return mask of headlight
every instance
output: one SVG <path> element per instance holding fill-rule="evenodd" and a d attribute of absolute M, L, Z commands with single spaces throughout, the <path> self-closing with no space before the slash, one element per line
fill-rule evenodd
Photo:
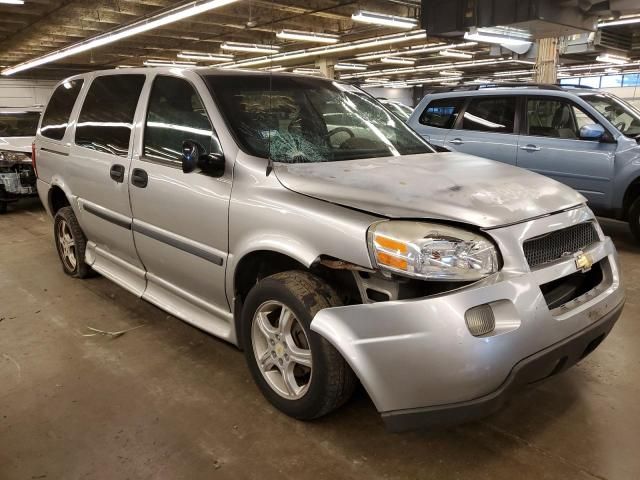
<path fill-rule="evenodd" d="M 0 150 L 0 163 L 12 165 L 19 162 L 30 162 L 29 156 L 23 153 L 19 152 L 6 151 Z"/>
<path fill-rule="evenodd" d="M 422 279 L 437 280 L 453 280 L 468 281 L 477 280 L 498 271 L 499 267 L 497 250 L 491 242 L 483 236 L 458 228 L 442 225 L 409 221 L 384 221 L 371 225 L 368 232 L 368 242 L 374 265 L 382 269 Z"/>

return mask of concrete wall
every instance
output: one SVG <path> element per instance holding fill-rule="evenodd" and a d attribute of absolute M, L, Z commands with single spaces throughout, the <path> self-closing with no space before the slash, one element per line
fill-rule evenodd
<path fill-rule="evenodd" d="M 627 101 L 635 106 L 635 107 L 640 108 L 640 86 L 635 87 L 606 88 L 602 89 L 613 94 Z"/>
<path fill-rule="evenodd" d="M 0 79 L 0 107 L 29 107 L 35 105 L 45 105 L 54 87 L 57 82 L 45 80 Z"/>

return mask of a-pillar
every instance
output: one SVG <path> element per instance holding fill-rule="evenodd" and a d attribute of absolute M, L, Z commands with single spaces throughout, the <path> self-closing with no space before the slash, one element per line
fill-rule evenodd
<path fill-rule="evenodd" d="M 558 46 L 558 38 L 544 38 L 537 41 L 537 45 L 538 49 L 535 70 L 535 74 L 534 78 L 537 83 L 550 84 L 554 84 L 557 82 Z"/>
<path fill-rule="evenodd" d="M 322 75 L 329 79 L 335 79 L 335 68 L 334 70 L 335 63 L 335 59 L 322 57 L 322 58 L 317 59 L 315 63 L 316 67 L 320 69 Z"/>

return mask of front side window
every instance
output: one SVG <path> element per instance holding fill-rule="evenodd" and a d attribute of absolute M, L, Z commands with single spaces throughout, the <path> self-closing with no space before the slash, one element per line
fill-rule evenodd
<path fill-rule="evenodd" d="M 182 143 L 186 140 L 194 141 L 203 146 L 208 153 L 221 153 L 221 148 L 205 109 L 200 97 L 192 85 L 185 80 L 173 77 L 160 76 L 155 79 L 150 96 L 144 135 L 144 156 L 149 160 L 173 166 L 181 166 L 182 160 Z"/>
<path fill-rule="evenodd" d="M 242 75 L 227 74 L 206 76 L 206 80 L 240 146 L 250 154 L 275 161 L 290 163 L 336 161 L 434 152 L 431 148 L 414 132 L 373 98 L 357 88 L 347 84 L 320 79 L 270 75 Z"/>
<path fill-rule="evenodd" d="M 90 87 L 81 110 L 76 128 L 75 143 L 80 146 L 102 152 L 127 157 L 136 106 L 145 80 L 145 75 L 108 75 L 95 78 Z"/>
<path fill-rule="evenodd" d="M 548 99 L 527 99 L 527 123 L 529 135 L 555 138 L 570 139 L 580 139 L 580 127 L 597 123 L 594 119 L 581 109 L 569 102 L 559 99 L 546 98 Z"/>
<path fill-rule="evenodd" d="M 440 128 L 451 129 L 453 126 L 464 103 L 464 99 L 458 98 L 447 98 L 443 99 L 437 99 L 430 102 L 420 117 L 419 122 L 424 125 Z"/>
<path fill-rule="evenodd" d="M 620 99 L 610 95 L 600 94 L 587 94 L 580 97 L 587 102 L 606 118 L 623 134 L 632 137 L 640 135 L 640 112 L 626 102 Z"/>
<path fill-rule="evenodd" d="M 61 140 L 64 136 L 74 104 L 80 92 L 83 83 L 83 79 L 65 81 L 65 82 L 57 87 L 50 99 L 43 115 L 40 132 L 44 136 L 56 140 Z"/>
<path fill-rule="evenodd" d="M 500 133 L 514 133 L 514 127 L 515 110 L 516 102 L 516 97 L 511 96 L 509 97 L 476 97 L 472 98 L 463 116 L 462 128 L 465 130 L 470 130 Z"/>
<path fill-rule="evenodd" d="M 40 113 L 33 111 L 24 111 L 22 112 L 0 112 L 0 137 L 31 137 L 35 136 L 38 122 L 40 117 Z"/>

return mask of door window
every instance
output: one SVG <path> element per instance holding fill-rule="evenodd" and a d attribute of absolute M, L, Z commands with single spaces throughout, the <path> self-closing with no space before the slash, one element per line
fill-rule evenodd
<path fill-rule="evenodd" d="M 527 99 L 527 126 L 529 135 L 568 139 L 580 139 L 580 128 L 586 125 L 598 123 L 593 118 L 581 109 L 571 103 L 558 99 Z"/>
<path fill-rule="evenodd" d="M 81 110 L 76 128 L 75 143 L 80 146 L 115 155 L 126 157 L 128 152 L 134 117 L 137 104 L 145 79 L 145 75 L 109 75 L 95 78 L 90 87 Z"/>
<path fill-rule="evenodd" d="M 516 102 L 516 97 L 476 97 L 472 98 L 463 116 L 462 128 L 465 130 L 470 130 L 501 133 L 514 133 L 514 127 L 515 110 Z"/>
<path fill-rule="evenodd" d="M 83 84 L 82 78 L 65 82 L 57 87 L 49 101 L 46 110 L 43 115 L 40 132 L 44 136 L 56 140 L 61 140 L 64 136 L 73 107 Z"/>
<path fill-rule="evenodd" d="M 154 82 L 150 96 L 144 135 L 144 148 L 143 152 L 146 159 L 173 166 L 181 167 L 182 161 L 182 143 L 186 140 L 194 141 L 203 146 L 207 153 L 222 153 L 221 146 L 213 128 L 201 99 L 194 87 L 187 81 L 179 78 L 166 76 L 158 76 Z"/>
<path fill-rule="evenodd" d="M 451 129 L 455 123 L 459 112 L 464 102 L 464 99 L 458 98 L 446 98 L 434 100 L 429 103 L 427 107 L 421 115 L 419 119 L 419 122 L 424 125 L 440 128 Z"/>

